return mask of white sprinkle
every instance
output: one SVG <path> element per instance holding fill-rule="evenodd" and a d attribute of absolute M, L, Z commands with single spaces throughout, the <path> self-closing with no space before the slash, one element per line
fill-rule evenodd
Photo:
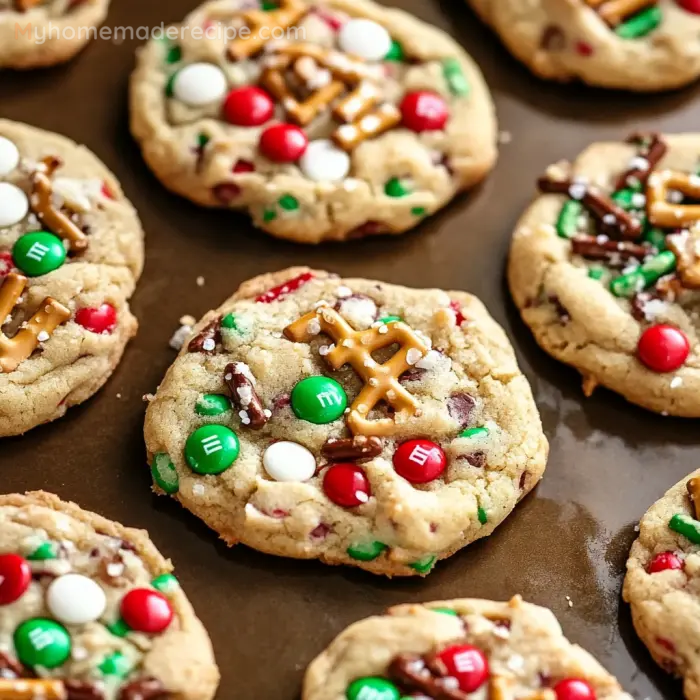
<path fill-rule="evenodd" d="M 363 365 L 366 367 L 372 367 L 376 364 L 375 362 L 372 358 L 368 357 L 363 361 Z"/>
<path fill-rule="evenodd" d="M 319 353 L 321 356 L 325 356 L 329 354 L 335 347 L 335 343 L 330 345 L 323 345 L 319 347 Z"/>
<path fill-rule="evenodd" d="M 385 324 L 384 324 L 379 327 L 378 331 L 380 334 L 384 334 L 388 333 L 388 326 Z"/>
<path fill-rule="evenodd" d="M 124 572 L 125 568 L 124 563 L 113 562 L 108 564 L 106 568 L 106 572 L 109 577 L 115 578 L 119 576 Z"/>
<path fill-rule="evenodd" d="M 378 386 L 379 384 L 379 380 L 373 377 L 370 377 L 368 380 L 368 384 L 371 386 Z"/>
<path fill-rule="evenodd" d="M 205 285 L 205 278 L 202 276 L 198 276 L 196 280 L 196 282 L 197 286 L 202 287 Z"/>
<path fill-rule="evenodd" d="M 649 169 L 650 165 L 649 161 L 645 158 L 641 156 L 634 156 L 629 162 L 628 168 L 631 170 L 637 170 L 645 172 Z"/>
<path fill-rule="evenodd" d="M 575 182 L 569 188 L 569 194 L 572 199 L 578 200 L 582 200 L 586 194 L 587 190 L 586 185 L 581 183 Z"/>
<path fill-rule="evenodd" d="M 342 341 L 343 348 L 344 347 L 349 348 L 353 347 L 354 343 L 355 342 L 351 339 L 346 339 Z"/>
<path fill-rule="evenodd" d="M 308 322 L 307 327 L 307 332 L 312 335 L 318 335 L 321 331 L 321 326 L 319 321 L 317 318 L 313 318 Z"/>
<path fill-rule="evenodd" d="M 37 336 L 37 340 L 40 342 L 44 342 L 48 341 L 50 337 L 49 333 L 43 330 L 42 329 Z"/>
<path fill-rule="evenodd" d="M 178 329 L 177 329 L 171 338 L 169 342 L 169 346 L 173 349 L 179 351 L 183 346 L 192 331 L 192 325 L 183 325 Z"/>
<path fill-rule="evenodd" d="M 681 377 L 674 377 L 670 383 L 670 388 L 674 389 L 679 387 L 682 385 L 683 381 Z"/>
<path fill-rule="evenodd" d="M 632 206 L 637 209 L 641 209 L 645 207 L 646 203 L 646 198 L 644 194 L 640 193 L 634 193 L 631 199 Z"/>
<path fill-rule="evenodd" d="M 264 409 L 264 415 L 268 418 L 270 418 L 272 415 L 272 411 L 269 409 Z"/>
<path fill-rule="evenodd" d="M 415 365 L 423 357 L 423 353 L 419 350 L 415 348 L 409 348 L 406 354 L 406 362 L 410 365 Z"/>
<path fill-rule="evenodd" d="M 517 654 L 513 654 L 507 661 L 506 664 L 511 671 L 517 671 L 523 668 L 525 661 L 521 655 Z"/>
<path fill-rule="evenodd" d="M 214 339 L 208 338 L 203 341 L 202 346 L 203 350 L 210 352 L 214 350 L 216 346 L 216 343 Z"/>
<path fill-rule="evenodd" d="M 352 291 L 349 287 L 340 285 L 342 286 L 337 287 L 336 292 L 336 297 L 343 298 L 348 297 L 352 295 Z"/>
<path fill-rule="evenodd" d="M 426 356 L 422 358 L 416 363 L 416 367 L 427 370 L 432 370 L 436 368 L 441 358 L 441 354 L 434 350 L 430 350 Z"/>
<path fill-rule="evenodd" d="M 241 419 L 242 423 L 245 425 L 249 425 L 251 421 L 246 410 L 241 410 L 238 415 Z"/>
<path fill-rule="evenodd" d="M 200 496 L 202 496 L 205 492 L 205 486 L 197 483 L 192 486 L 192 491 L 193 495 Z"/>
<path fill-rule="evenodd" d="M 571 608 L 573 607 L 573 603 L 570 597 L 571 596 L 566 595 L 565 597 L 567 601 L 569 607 Z"/>
<path fill-rule="evenodd" d="M 78 647 L 71 648 L 71 656 L 73 660 L 77 661 L 81 661 L 87 659 L 90 653 L 83 647 Z"/>
<path fill-rule="evenodd" d="M 640 531 L 640 527 L 638 524 L 634 526 L 634 532 L 638 532 Z"/>

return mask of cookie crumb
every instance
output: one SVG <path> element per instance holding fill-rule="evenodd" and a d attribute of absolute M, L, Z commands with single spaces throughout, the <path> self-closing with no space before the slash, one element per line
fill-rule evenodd
<path fill-rule="evenodd" d="M 198 276 L 196 280 L 196 283 L 198 287 L 203 287 L 205 284 L 205 278 L 202 276 Z"/>

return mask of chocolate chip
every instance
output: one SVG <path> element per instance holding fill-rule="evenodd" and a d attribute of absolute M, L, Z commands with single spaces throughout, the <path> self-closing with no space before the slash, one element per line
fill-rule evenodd
<path fill-rule="evenodd" d="M 520 490 L 524 490 L 525 483 L 529 473 L 525 471 L 520 475 L 519 486 Z"/>
<path fill-rule="evenodd" d="M 486 465 L 486 458 L 485 453 L 481 451 L 477 451 L 470 454 L 464 455 L 464 459 L 472 466 L 478 468 L 484 468 Z"/>
<path fill-rule="evenodd" d="M 560 51 L 564 49 L 566 45 L 566 36 L 563 30 L 559 26 L 552 24 L 547 25 L 542 33 L 540 40 L 540 48 L 547 51 Z"/>
<path fill-rule="evenodd" d="M 466 393 L 459 393 L 451 396 L 447 402 L 448 411 L 451 417 L 458 422 L 460 430 L 465 428 L 470 424 L 471 415 L 476 403 L 475 399 L 470 395 Z"/>

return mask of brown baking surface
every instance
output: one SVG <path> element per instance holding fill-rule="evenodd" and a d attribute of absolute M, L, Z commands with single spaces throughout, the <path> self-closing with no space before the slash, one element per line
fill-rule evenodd
<path fill-rule="evenodd" d="M 513 136 L 502 148 L 499 164 L 487 183 L 408 235 L 311 248 L 278 241 L 254 230 L 244 216 L 201 209 L 165 191 L 145 167 L 127 128 L 127 82 L 138 40 L 94 43 L 70 65 L 46 71 L 0 75 L 0 115 L 64 134 L 89 146 L 116 174 L 140 214 L 147 234 L 147 265 L 132 304 L 142 328 L 109 383 L 97 396 L 55 423 L 0 443 L 0 489 L 5 492 L 44 488 L 129 525 L 147 528 L 162 552 L 173 559 L 177 573 L 211 635 L 223 677 L 219 698 L 229 700 L 297 700 L 305 666 L 347 625 L 396 603 L 470 596 L 505 599 L 516 593 L 554 610 L 569 638 L 591 651 L 638 699 L 681 698 L 680 687 L 655 666 L 632 630 L 629 613 L 620 598 L 621 577 L 636 523 L 648 506 L 681 477 L 700 466 L 697 423 L 652 415 L 603 390 L 585 400 L 578 375 L 539 351 L 508 299 L 502 275 L 513 223 L 534 192 L 535 179 L 551 161 L 575 155 L 592 140 L 621 139 L 635 129 L 700 130 L 699 87 L 661 96 L 638 96 L 544 83 L 529 75 L 458 0 L 398 0 L 393 3 L 453 33 L 481 65 L 495 96 L 501 129 Z M 176 354 L 167 346 L 182 314 L 200 315 L 221 303 L 242 281 L 256 274 L 301 264 L 413 286 L 465 289 L 479 296 L 513 339 L 523 369 L 531 381 L 552 448 L 543 482 L 491 537 L 442 562 L 426 580 L 385 580 L 358 571 L 271 557 L 240 547 L 229 550 L 205 526 L 167 498 L 151 496 L 142 438 L 143 395 L 153 391 Z M 178 20 L 197 4 L 192 0 L 113 0 L 108 26 L 151 26 Z"/>

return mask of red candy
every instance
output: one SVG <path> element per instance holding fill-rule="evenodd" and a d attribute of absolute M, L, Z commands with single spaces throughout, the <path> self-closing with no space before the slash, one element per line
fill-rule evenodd
<path fill-rule="evenodd" d="M 446 667 L 449 676 L 456 678 L 462 691 L 466 693 L 472 693 L 482 686 L 489 677 L 489 669 L 487 659 L 481 650 L 473 646 L 467 645 L 454 645 L 439 653 L 438 657 Z"/>
<path fill-rule="evenodd" d="M 369 482 L 363 470 L 353 464 L 345 463 L 338 463 L 328 468 L 325 473 L 323 481 L 323 486 L 326 496 L 334 503 L 346 508 L 352 508 L 366 503 L 370 496 L 370 487 Z"/>
<path fill-rule="evenodd" d="M 590 57 L 594 52 L 593 46 L 584 41 L 578 41 L 575 45 L 576 52 L 580 55 L 586 57 Z"/>
<path fill-rule="evenodd" d="M 14 554 L 0 555 L 0 605 L 7 605 L 14 602 L 22 596 L 27 589 L 32 579 L 32 573 L 29 563 L 21 556 Z"/>
<path fill-rule="evenodd" d="M 235 164 L 232 170 L 233 173 L 249 173 L 255 171 L 255 167 L 253 163 L 249 161 L 240 159 Z"/>
<path fill-rule="evenodd" d="M 661 324 L 647 328 L 642 334 L 638 343 L 638 356 L 641 362 L 653 371 L 660 373 L 672 372 L 683 366 L 690 352 L 690 343 L 684 332 L 677 328 L 669 325 Z"/>
<path fill-rule="evenodd" d="M 14 263 L 11 254 L 6 252 L 0 252 L 0 278 L 4 277 L 10 273 L 14 267 Z"/>
<path fill-rule="evenodd" d="M 117 323 L 117 313 L 115 308 L 109 303 L 105 303 L 97 308 L 82 308 L 77 311 L 75 315 L 75 319 L 77 323 L 88 331 L 99 334 L 108 334 L 112 332 Z"/>
<path fill-rule="evenodd" d="M 268 93 L 256 86 L 243 86 L 230 91 L 223 104 L 223 116 L 229 123 L 239 126 L 253 127 L 261 125 L 270 120 L 274 112 L 274 102 Z"/>
<path fill-rule="evenodd" d="M 683 9 L 690 13 L 695 14 L 700 14 L 700 0 L 676 0 L 678 5 Z"/>
<path fill-rule="evenodd" d="M 667 570 L 678 570 L 683 569 L 684 565 L 683 561 L 674 553 L 669 551 L 658 553 L 651 561 L 647 568 L 647 572 L 651 574 Z"/>
<path fill-rule="evenodd" d="M 394 467 L 397 473 L 411 483 L 420 484 L 429 482 L 437 478 L 444 472 L 447 462 L 445 453 L 436 443 L 423 439 L 414 439 L 401 444 L 394 454 L 393 461 Z"/>
<path fill-rule="evenodd" d="M 308 145 L 308 139 L 303 130 L 291 124 L 281 123 L 268 127 L 261 135 L 259 145 L 261 153 L 271 161 L 281 163 L 294 163 L 304 154 Z"/>
<path fill-rule="evenodd" d="M 420 132 L 443 129 L 449 117 L 448 107 L 444 99 L 437 94 L 429 91 L 409 92 L 401 102 L 400 108 L 403 119 L 403 125 L 414 132 Z"/>
<path fill-rule="evenodd" d="M 313 278 L 313 274 L 309 273 L 303 273 L 303 274 L 267 291 L 254 300 L 259 303 L 271 303 L 288 294 L 298 290 L 302 286 Z"/>
<path fill-rule="evenodd" d="M 455 313 L 455 319 L 457 327 L 460 327 L 462 323 L 466 320 L 465 316 L 462 313 L 460 303 L 453 299 L 450 303 L 450 307 Z"/>
<path fill-rule="evenodd" d="M 582 679 L 570 678 L 561 681 L 554 686 L 554 691 L 558 700 L 596 700 L 596 695 L 592 686 L 586 681 Z"/>
<path fill-rule="evenodd" d="M 132 590 L 124 596 L 121 602 L 120 611 L 122 617 L 129 627 L 134 630 L 151 634 L 157 634 L 163 632 L 170 624 L 173 618 L 173 610 L 167 598 L 160 593 L 154 590 L 140 588 Z"/>

